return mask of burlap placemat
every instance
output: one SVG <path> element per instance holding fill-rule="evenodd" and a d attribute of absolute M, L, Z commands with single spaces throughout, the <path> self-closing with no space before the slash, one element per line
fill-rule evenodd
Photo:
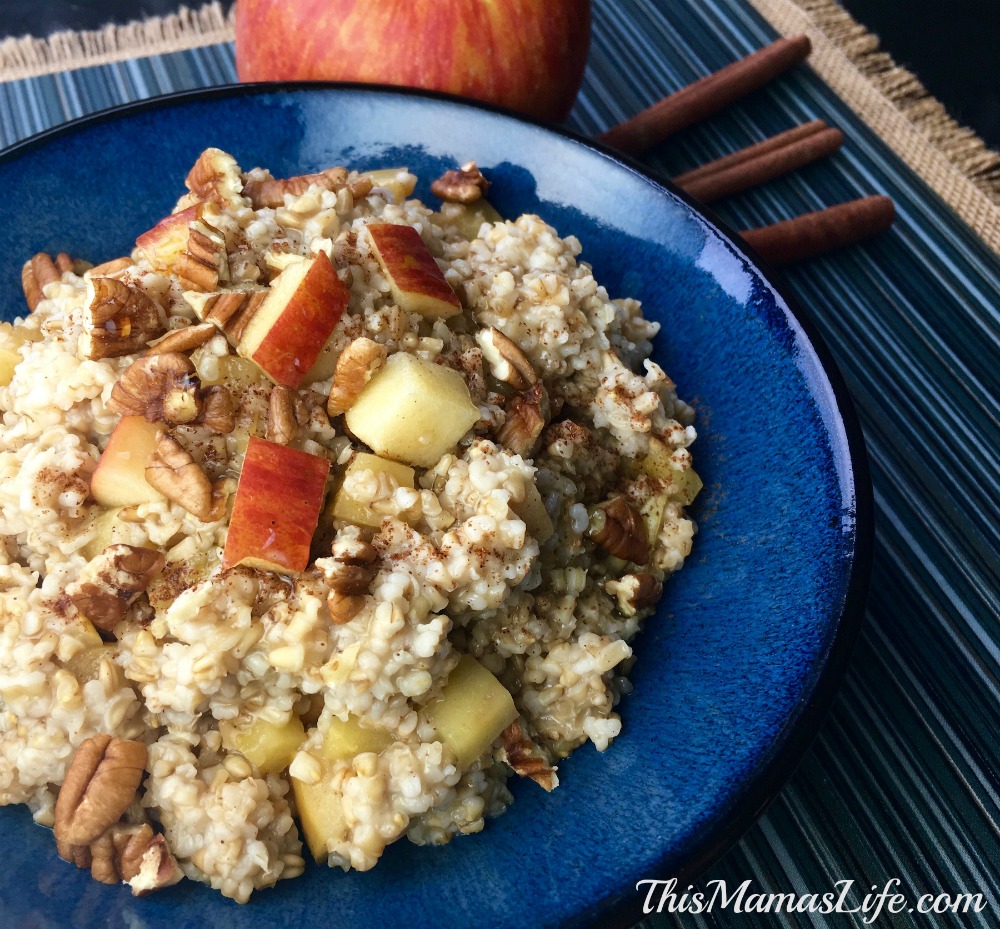
<path fill-rule="evenodd" d="M 856 22 L 835 0 L 748 0 L 784 36 L 806 32 L 814 43 L 810 64 L 823 79 L 996 253 L 1000 254 L 1000 154 L 990 150 L 976 134 L 960 126 L 911 74 L 879 49 L 878 38 Z M 44 40 L 30 37 L 0 41 L 0 82 L 60 71 L 232 41 L 234 24 L 218 2 L 210 2 L 195 10 L 183 8 L 176 14 L 87 32 L 59 32 Z"/>

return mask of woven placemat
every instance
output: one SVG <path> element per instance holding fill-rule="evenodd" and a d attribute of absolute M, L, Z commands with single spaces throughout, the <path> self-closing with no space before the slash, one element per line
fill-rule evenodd
<path fill-rule="evenodd" d="M 808 34 L 814 44 L 810 63 L 819 75 L 994 251 L 1000 254 L 1000 154 L 989 149 L 975 133 L 959 125 L 911 72 L 897 65 L 879 46 L 878 39 L 859 24 L 834 0 L 748 0 L 782 35 Z M 233 15 L 218 2 L 210 2 L 195 10 L 183 7 L 175 14 L 92 31 L 58 32 L 47 38 L 26 37 L 0 41 L 0 82 L 233 41 Z"/>

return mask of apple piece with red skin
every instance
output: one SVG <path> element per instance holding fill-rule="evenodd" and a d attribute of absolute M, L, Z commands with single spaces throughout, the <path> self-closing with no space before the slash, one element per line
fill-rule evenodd
<path fill-rule="evenodd" d="M 267 296 L 243 331 L 236 348 L 239 354 L 254 361 L 276 383 L 294 389 L 298 388 L 309 371 L 349 303 L 350 294 L 325 253 L 319 252 L 316 257 L 292 263 L 272 281 Z"/>
<path fill-rule="evenodd" d="M 441 0 L 430 2 L 394 0 L 238 0 L 235 17 L 236 63 L 240 81 L 319 80 L 374 82 L 444 91 L 502 105 L 547 120 L 560 121 L 568 115 L 581 83 L 589 47 L 591 11 L 590 0 Z"/>
<path fill-rule="evenodd" d="M 190 231 L 189 224 L 199 219 L 200 203 L 165 217 L 136 239 L 136 245 L 154 268 L 161 271 L 170 269 L 181 255 L 186 252 Z"/>
<path fill-rule="evenodd" d="M 379 264 L 389 280 L 393 299 L 400 308 L 407 312 L 415 312 L 429 318 L 446 318 L 459 314 L 462 309 L 459 299 L 444 277 L 434 258 L 418 233 L 412 226 L 386 223 L 373 223 L 366 226 L 368 236 Z"/>
<path fill-rule="evenodd" d="M 312 537 L 316 529 L 325 493 L 330 460 L 252 436 L 247 447 L 234 501 L 222 562 L 224 571 L 239 564 L 285 574 L 297 574 L 307 568 Z"/>
<path fill-rule="evenodd" d="M 163 500 L 163 495 L 145 480 L 146 466 L 155 448 L 161 424 L 148 422 L 143 416 L 126 416 L 121 419 L 112 432 L 107 445 L 91 478 L 91 495 L 96 502 L 106 507 L 123 507 Z"/>

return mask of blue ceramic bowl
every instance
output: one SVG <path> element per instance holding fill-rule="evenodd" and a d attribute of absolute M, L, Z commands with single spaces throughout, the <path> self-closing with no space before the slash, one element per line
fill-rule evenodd
<path fill-rule="evenodd" d="M 270 86 L 182 94 L 88 118 L 29 141 L 0 156 L 8 245 L 1 270 L 0 317 L 22 314 L 20 264 L 36 251 L 61 251 L 99 262 L 128 252 L 137 234 L 171 209 L 195 156 L 209 145 L 229 150 L 243 166 L 267 165 L 277 177 L 342 164 L 370 168 L 406 164 L 422 178 L 416 195 L 430 199 L 429 182 L 447 168 L 474 158 L 493 182 L 490 198 L 505 216 L 531 210 L 583 243 L 583 256 L 612 295 L 641 298 L 648 316 L 664 324 L 654 354 L 699 412 L 695 462 L 706 486 L 694 509 L 700 528 L 691 560 L 666 586 L 665 599 L 636 642 L 635 691 L 621 703 L 624 732 L 604 755 L 586 746 L 560 767 L 561 787 L 549 796 L 529 782 L 514 785 L 515 805 L 478 835 L 435 849 L 396 843 L 373 872 L 345 874 L 313 866 L 302 878 L 260 893 L 243 909 L 191 881 L 141 901 L 58 860 L 50 833 L 33 825 L 24 808 L 0 809 L 0 842 L 6 862 L 0 877 L 0 908 L 7 925 L 173 929 L 231 925 L 248 927 L 442 929 L 625 925 L 638 915 L 637 880 L 672 875 L 688 880 L 738 838 L 790 774 L 829 704 L 860 623 L 870 559 L 872 508 L 861 434 L 843 382 L 807 318 L 784 297 L 746 248 L 692 201 L 645 175 L 636 165 L 580 138 L 448 98 L 359 86 Z"/>

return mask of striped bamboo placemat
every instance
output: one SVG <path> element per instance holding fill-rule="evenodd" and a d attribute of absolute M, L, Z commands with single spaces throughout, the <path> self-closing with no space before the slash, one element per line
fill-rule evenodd
<path fill-rule="evenodd" d="M 737 228 L 770 222 L 870 193 L 888 193 L 898 205 L 897 227 L 876 241 L 788 271 L 788 285 L 813 317 L 840 364 L 859 408 L 871 455 L 877 507 L 877 547 L 867 620 L 855 660 L 829 720 L 796 775 L 749 834 L 698 883 L 725 880 L 730 891 L 750 879 L 755 892 L 822 894 L 851 879 L 850 905 L 895 877 L 912 902 L 923 893 L 983 893 L 990 907 L 960 923 L 988 927 L 1000 924 L 997 868 L 1000 810 L 998 727 L 1000 723 L 1000 597 L 997 586 L 1000 543 L 1000 323 L 997 244 L 995 161 L 967 138 L 943 131 L 936 116 L 921 127 L 868 72 L 889 67 L 868 58 L 874 49 L 822 0 L 662 0 L 595 0 L 592 55 L 571 128 L 593 135 L 680 86 L 772 40 L 775 29 L 813 33 L 815 70 L 804 67 L 704 126 L 684 132 L 649 158 L 650 165 L 671 175 L 803 121 L 821 117 L 845 130 L 848 142 L 838 155 L 720 206 L 719 213 Z M 207 30 L 170 33 L 180 51 L 132 59 L 114 41 L 96 45 L 104 63 L 68 72 L 42 73 L 56 65 L 21 48 L 23 76 L 0 85 L 0 143 L 6 144 L 64 120 L 127 100 L 236 79 L 225 19 Z M 653 916 L 646 926 L 862 926 L 863 916 L 744 915 L 718 910 L 701 915 Z M 941 926 L 941 918 L 902 912 L 875 925 Z M 0 58 L 12 75 L 11 45 L 5 45 Z"/>

